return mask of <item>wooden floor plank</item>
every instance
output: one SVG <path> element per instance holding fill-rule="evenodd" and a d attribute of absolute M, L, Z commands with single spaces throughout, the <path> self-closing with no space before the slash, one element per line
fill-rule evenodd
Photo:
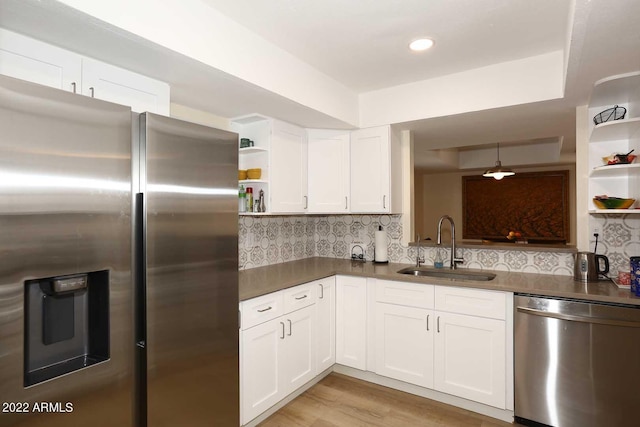
<path fill-rule="evenodd" d="M 259 427 L 368 427 L 372 426 L 387 427 L 513 427 L 518 425 L 501 421 L 452 406 L 336 373 L 332 373 L 260 424 Z"/>

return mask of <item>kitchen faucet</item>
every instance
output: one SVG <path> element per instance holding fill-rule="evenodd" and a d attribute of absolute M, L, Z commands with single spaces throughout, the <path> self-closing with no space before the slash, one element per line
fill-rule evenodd
<path fill-rule="evenodd" d="M 416 266 L 418 269 L 421 265 L 421 264 L 425 262 L 425 258 L 424 257 L 420 257 L 420 241 L 421 239 L 419 233 L 417 236 L 417 251 L 416 262 Z"/>
<path fill-rule="evenodd" d="M 455 234 L 455 225 L 453 219 L 448 215 L 443 215 L 439 220 L 437 230 L 437 245 L 441 245 L 442 243 L 441 229 L 443 220 L 446 219 L 450 222 L 451 228 L 451 242 L 450 265 L 450 269 L 456 269 L 458 263 L 464 262 L 463 258 L 457 258 L 455 255 L 456 251 Z"/>

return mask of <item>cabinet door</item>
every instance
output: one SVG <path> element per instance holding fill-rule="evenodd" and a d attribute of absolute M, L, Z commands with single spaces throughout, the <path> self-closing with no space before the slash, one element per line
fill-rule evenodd
<path fill-rule="evenodd" d="M 274 120 L 271 137 L 269 174 L 270 178 L 270 202 L 271 206 L 267 206 L 267 210 L 271 212 L 288 213 L 300 213 L 305 212 L 308 204 L 307 191 L 307 148 L 305 132 L 302 128 L 282 122 Z"/>
<path fill-rule="evenodd" d="M 82 61 L 83 83 L 83 94 L 107 101 L 130 106 L 134 112 L 142 112 L 147 111 L 168 116 L 170 115 L 170 89 L 168 84 L 151 78 L 98 61 L 83 57 Z"/>
<path fill-rule="evenodd" d="M 366 364 L 367 308 L 367 282 L 366 278 L 339 276 L 336 279 L 336 362 L 343 365 L 363 370 L 367 368 Z"/>
<path fill-rule="evenodd" d="M 334 364 L 336 359 L 335 348 L 335 309 L 336 297 L 335 276 L 329 278 L 320 280 L 315 282 L 318 287 L 316 307 L 317 315 L 317 326 L 316 330 L 317 336 L 317 373 L 320 373 L 329 368 Z"/>
<path fill-rule="evenodd" d="M 376 355 L 376 373 L 382 375 L 424 387 L 433 388 L 433 334 L 435 323 L 433 311 L 424 309 L 381 303 L 376 303 L 375 347 Z"/>
<path fill-rule="evenodd" d="M 316 321 L 315 316 L 315 306 L 309 306 L 285 315 L 281 318 L 284 319 L 286 333 L 285 338 L 282 342 L 282 351 L 280 361 L 281 382 L 284 395 L 289 394 L 316 376 L 316 350 L 314 330 Z"/>
<path fill-rule="evenodd" d="M 349 132 L 343 131 L 321 130 L 308 130 L 308 191 L 309 203 L 308 212 L 313 213 L 344 213 L 349 211 L 350 178 L 349 157 L 349 151 L 350 137 Z"/>
<path fill-rule="evenodd" d="M 281 317 L 242 331 L 242 349 L 240 369 L 241 376 L 242 423 L 245 424 L 279 401 L 284 395 L 280 382 L 282 361 L 282 343 L 285 338 L 285 322 Z"/>
<path fill-rule="evenodd" d="M 47 86 L 69 91 L 81 93 L 81 56 L 76 54 L 7 30 L 0 29 L 0 74 L 25 80 Z"/>
<path fill-rule="evenodd" d="M 381 213 L 390 212 L 390 186 L 391 182 L 390 177 L 391 154 L 390 149 L 390 131 L 388 126 L 383 126 L 355 131 L 351 134 L 350 153 L 351 207 L 351 213 Z"/>
<path fill-rule="evenodd" d="M 436 312 L 435 357 L 435 369 L 434 388 L 443 392 L 499 408 L 505 409 L 506 399 L 506 346 L 505 321 L 441 312 Z"/>

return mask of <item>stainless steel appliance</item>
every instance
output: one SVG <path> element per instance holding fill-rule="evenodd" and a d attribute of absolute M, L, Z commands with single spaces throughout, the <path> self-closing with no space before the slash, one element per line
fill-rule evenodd
<path fill-rule="evenodd" d="M 138 400 L 143 403 L 137 418 L 151 427 L 168 426 L 239 426 L 238 234 L 237 199 L 238 138 L 236 134 L 148 113 L 139 116 L 140 138 L 134 149 L 134 190 L 138 195 L 136 199 L 135 240 L 140 262 L 136 263 L 136 276 L 139 283 L 137 298 L 138 312 L 147 314 L 138 317 L 136 344 L 138 370 L 137 391 Z"/>
<path fill-rule="evenodd" d="M 239 426 L 237 248 L 237 135 L 152 114 L 133 115 L 129 108 L 9 78 L 0 76 L 0 327 L 0 426 L 177 426 Z"/>
<path fill-rule="evenodd" d="M 638 424 L 638 408 L 640 404 L 640 363 L 640 311 L 638 307 L 519 295 L 515 297 L 515 411 L 516 421 L 525 425 L 564 427 L 625 427 Z"/>
<path fill-rule="evenodd" d="M 133 301 L 131 263 L 131 114 L 129 108 L 5 77 L 0 75 L 0 401 L 0 426 L 98 426 L 131 426 L 133 405 Z"/>
<path fill-rule="evenodd" d="M 577 252 L 574 259 L 574 280 L 585 282 L 595 282 L 599 280 L 601 275 L 606 275 L 609 271 L 609 261 L 607 257 L 603 255 L 596 254 L 593 252 Z"/>

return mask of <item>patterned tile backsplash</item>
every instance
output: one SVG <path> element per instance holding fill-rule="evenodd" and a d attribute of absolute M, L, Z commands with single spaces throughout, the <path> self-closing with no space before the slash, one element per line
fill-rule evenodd
<path fill-rule="evenodd" d="M 316 256 L 323 257 L 350 258 L 352 245 L 358 243 L 365 249 L 366 259 L 371 260 L 373 256 L 375 230 L 381 225 L 388 233 L 388 257 L 390 262 L 413 263 L 416 257 L 416 248 L 405 246 L 401 243 L 403 231 L 400 215 L 326 215 L 322 216 L 302 215 L 300 216 L 239 216 L 239 258 L 240 270 Z M 518 251 L 461 248 L 457 254 L 465 259 L 463 266 L 469 268 L 540 273 L 544 274 L 573 275 L 573 254 L 560 252 Z M 436 255 L 436 247 L 423 248 L 426 265 L 432 265 Z M 448 265 L 449 253 L 445 250 L 445 264 Z M 631 234 L 637 239 L 638 229 Z"/>
<path fill-rule="evenodd" d="M 640 216 L 636 214 L 614 214 L 610 215 L 591 215 L 590 220 L 590 230 L 598 229 L 599 233 L 597 253 L 606 255 L 609 259 L 610 265 L 611 276 L 616 278 L 618 270 L 622 270 L 629 271 L 629 258 L 632 256 L 640 256 Z M 595 238 L 590 236 L 591 244 L 589 249 L 593 251 L 595 247 Z"/>

